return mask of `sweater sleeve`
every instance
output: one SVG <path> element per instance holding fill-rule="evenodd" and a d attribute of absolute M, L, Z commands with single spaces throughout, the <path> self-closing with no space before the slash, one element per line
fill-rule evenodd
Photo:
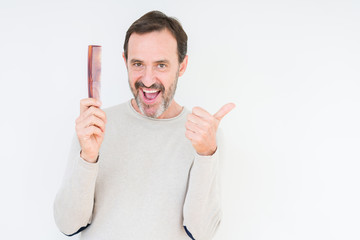
<path fill-rule="evenodd" d="M 201 156 L 196 153 L 193 164 L 190 170 L 189 177 L 187 194 L 186 195 L 183 210 L 183 214 L 184 218 L 183 223 L 184 228 L 190 239 L 203 240 L 209 240 L 213 238 L 219 226 L 222 217 L 220 193 L 220 177 L 219 150 L 219 146 L 215 153 L 211 156 Z"/>
<path fill-rule="evenodd" d="M 60 188 L 55 198 L 54 205 L 54 216 L 56 224 L 62 233 L 70 236 L 79 232 L 88 226 L 91 222 L 91 220 L 94 202 L 95 184 L 99 168 L 98 163 L 89 163 L 80 157 L 80 151 L 81 149 L 76 135 L 75 133 L 72 143 L 65 174 Z"/>

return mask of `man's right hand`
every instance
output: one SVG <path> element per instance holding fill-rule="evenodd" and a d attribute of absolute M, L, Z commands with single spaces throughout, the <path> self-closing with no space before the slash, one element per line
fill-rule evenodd
<path fill-rule="evenodd" d="M 104 111 L 100 109 L 101 102 L 93 98 L 85 98 L 80 101 L 80 116 L 76 120 L 76 131 L 79 141 L 81 147 L 81 151 L 80 155 L 85 161 L 92 163 L 96 163 L 99 152 L 100 147 L 104 137 L 106 120 L 106 115 Z"/>

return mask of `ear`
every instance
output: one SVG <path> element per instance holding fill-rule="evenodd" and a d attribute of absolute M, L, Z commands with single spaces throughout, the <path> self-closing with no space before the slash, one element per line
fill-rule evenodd
<path fill-rule="evenodd" d="M 123 58 L 127 69 L 127 61 L 124 53 L 123 51 L 122 56 Z"/>
<path fill-rule="evenodd" d="M 179 77 L 183 75 L 186 69 L 188 61 L 188 55 L 186 55 L 183 61 L 181 62 L 183 63 L 180 63 L 179 73 Z"/>

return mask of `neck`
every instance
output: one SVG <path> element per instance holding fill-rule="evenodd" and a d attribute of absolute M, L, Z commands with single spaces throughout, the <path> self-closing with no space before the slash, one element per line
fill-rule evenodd
<path fill-rule="evenodd" d="M 156 119 L 164 119 L 173 118 L 177 116 L 182 112 L 183 108 L 179 104 L 174 101 L 176 100 L 172 100 L 169 107 Z M 134 98 L 130 100 L 133 107 L 136 111 L 142 115 L 145 115 L 143 114 L 142 114 Z"/>

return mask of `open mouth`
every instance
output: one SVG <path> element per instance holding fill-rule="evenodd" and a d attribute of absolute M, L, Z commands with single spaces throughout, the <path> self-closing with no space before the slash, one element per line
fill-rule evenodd
<path fill-rule="evenodd" d="M 142 93 L 143 99 L 146 104 L 150 104 L 155 102 L 157 98 L 161 91 L 159 90 L 149 90 L 141 88 L 140 89 Z"/>

